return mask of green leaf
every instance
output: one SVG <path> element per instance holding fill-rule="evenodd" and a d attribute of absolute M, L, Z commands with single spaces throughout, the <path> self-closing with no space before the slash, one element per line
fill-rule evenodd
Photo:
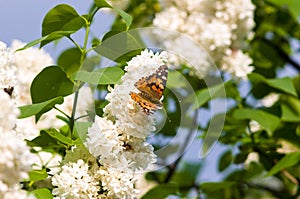
<path fill-rule="evenodd" d="M 288 77 L 284 77 L 284 78 L 273 79 L 269 79 L 265 81 L 268 85 L 279 90 L 297 97 L 297 93 L 295 88 L 293 84 L 293 80 L 292 79 Z"/>
<path fill-rule="evenodd" d="M 230 150 L 227 151 L 220 157 L 218 169 L 221 173 L 223 171 L 229 166 L 230 166 L 231 163 L 233 158 L 232 154 Z"/>
<path fill-rule="evenodd" d="M 37 189 L 30 192 L 34 194 L 36 199 L 53 199 L 53 197 L 49 189 L 44 188 L 38 189 Z"/>
<path fill-rule="evenodd" d="M 281 117 L 282 121 L 289 122 L 300 122 L 300 100 L 297 98 L 290 96 L 285 95 L 281 95 L 280 100 L 280 104 L 282 113 Z"/>
<path fill-rule="evenodd" d="M 97 66 L 100 64 L 101 60 L 101 56 L 99 55 L 92 55 L 94 56 L 90 56 L 85 59 L 82 64 L 82 67 L 79 69 L 82 70 L 90 72 L 93 71 L 96 67 Z"/>
<path fill-rule="evenodd" d="M 294 86 L 293 81 L 292 79 L 288 77 L 272 79 L 268 79 L 261 75 L 256 73 L 251 73 L 253 74 L 249 74 L 248 76 L 251 81 L 253 85 L 253 86 L 257 86 L 261 87 L 261 85 L 259 84 L 263 83 L 271 87 L 279 90 L 288 94 L 290 94 L 297 97 L 297 92 Z M 257 89 L 260 90 L 260 88 Z"/>
<path fill-rule="evenodd" d="M 77 31 L 84 26 L 85 22 L 85 20 L 79 15 L 78 14 L 74 8 L 69 5 L 65 4 L 59 4 L 50 10 L 46 15 L 43 20 L 42 27 L 42 36 L 45 36 L 56 31 L 70 31 L 75 32 Z"/>
<path fill-rule="evenodd" d="M 44 68 L 35 78 L 32 83 L 31 88 L 31 95 L 32 101 L 34 104 L 47 101 L 48 100 L 55 98 L 59 96 L 65 96 L 69 95 L 73 93 L 74 84 L 68 79 L 65 73 L 60 67 L 56 66 L 51 66 Z"/>
<path fill-rule="evenodd" d="M 41 40 L 40 48 L 51 42 L 59 39 L 63 37 L 68 36 L 76 31 L 55 31 L 44 37 L 43 38 L 42 42 Z"/>
<path fill-rule="evenodd" d="M 96 71 L 92 72 L 83 71 L 81 70 L 76 73 L 74 79 L 77 80 L 82 81 L 87 83 L 96 85 L 98 84 L 105 85 L 110 84 L 114 84 L 118 83 L 122 76 L 123 76 L 124 72 L 121 68 L 117 67 L 105 67 L 107 68 L 102 68 Z"/>
<path fill-rule="evenodd" d="M 271 168 L 271 170 L 265 175 L 267 176 L 271 176 L 286 168 L 296 165 L 298 165 L 298 164 L 300 160 L 300 152 L 293 152 L 286 155 L 275 164 L 275 166 Z"/>
<path fill-rule="evenodd" d="M 300 93 L 300 75 L 299 75 L 293 79 L 293 81 L 296 91 L 297 89 L 298 96 Z"/>
<path fill-rule="evenodd" d="M 207 182 L 203 183 L 200 185 L 200 189 L 205 193 L 215 192 L 221 190 L 230 188 L 236 184 L 235 182 L 226 181 L 224 182 Z"/>
<path fill-rule="evenodd" d="M 182 74 L 176 71 L 170 71 L 168 72 L 167 87 L 170 88 L 184 88 L 188 82 L 184 79 L 182 78 L 185 78 Z"/>
<path fill-rule="evenodd" d="M 264 74 L 264 75 L 269 77 L 273 76 L 274 71 L 274 67 L 281 67 L 284 63 L 278 54 L 278 52 L 264 41 L 260 39 L 256 39 L 253 43 L 250 50 L 250 53 L 253 58 L 253 65 L 256 66 L 256 70 L 260 73 Z M 270 72 L 266 74 L 265 75 L 265 70 Z"/>
<path fill-rule="evenodd" d="M 30 105 L 27 105 L 19 107 L 20 111 L 19 119 L 29 117 L 35 115 L 41 115 L 46 112 L 50 110 L 57 104 L 62 104 L 64 100 L 63 101 L 63 97 L 60 96 L 43 102 Z"/>
<path fill-rule="evenodd" d="M 102 40 L 102 43 L 94 49 L 97 53 L 111 60 L 115 61 L 119 63 L 124 63 L 129 60 L 133 57 L 141 53 L 142 50 L 146 48 L 146 47 L 141 39 L 138 31 L 134 30 L 130 31 L 128 31 L 122 32 L 118 34 L 113 34 L 113 36 L 108 37 L 104 36 L 105 40 Z"/>
<path fill-rule="evenodd" d="M 262 75 L 257 73 L 250 73 L 248 76 L 248 77 L 251 81 L 251 82 L 254 86 L 259 83 L 263 82 L 267 79 Z"/>
<path fill-rule="evenodd" d="M 60 132 L 53 128 L 45 130 L 44 131 L 46 132 L 53 138 L 61 142 L 62 143 L 66 144 L 66 145 L 70 146 L 74 145 L 74 141 L 70 138 L 65 136 Z"/>
<path fill-rule="evenodd" d="M 115 35 L 122 33 L 124 31 L 118 30 L 112 30 L 110 31 L 109 31 L 106 33 L 105 34 L 102 38 L 102 41 L 100 41 L 100 43 L 98 45 L 102 44 L 101 43 L 101 42 L 106 40 Z"/>
<path fill-rule="evenodd" d="M 54 138 L 50 136 L 47 132 L 42 130 L 40 133 L 40 135 L 32 140 L 26 140 L 28 146 L 33 147 L 40 147 L 45 151 L 54 151 L 57 153 L 61 154 L 65 153 L 65 147 L 61 145 L 63 144 L 58 143 L 57 139 Z"/>
<path fill-rule="evenodd" d="M 106 7 L 110 8 L 113 7 L 104 0 L 94 0 L 95 5 L 99 8 L 103 8 Z"/>
<path fill-rule="evenodd" d="M 296 19 L 300 14 L 300 2 L 297 0 L 268 0 L 271 2 L 279 6 L 288 6 L 289 8 L 289 9 Z"/>
<path fill-rule="evenodd" d="M 225 84 L 223 83 L 208 88 L 202 89 L 199 91 L 197 93 L 198 105 L 194 104 L 194 108 L 197 108 L 202 106 L 210 100 L 219 97 L 226 97 L 225 90 Z"/>
<path fill-rule="evenodd" d="M 299 124 L 296 129 L 296 135 L 300 137 L 300 124 Z"/>
<path fill-rule="evenodd" d="M 33 170 L 29 172 L 30 181 L 34 181 L 43 180 L 47 178 L 48 176 L 46 169 L 42 169 L 40 170 Z"/>
<path fill-rule="evenodd" d="M 96 38 L 93 38 L 91 42 L 93 48 L 94 47 L 95 47 L 101 44 L 101 40 L 95 37 Z"/>
<path fill-rule="evenodd" d="M 152 198 L 159 199 L 165 199 L 167 196 L 176 194 L 177 192 L 177 186 L 173 184 L 161 184 L 156 186 L 150 190 L 143 196 L 142 195 L 141 199 L 154 199 Z"/>
<path fill-rule="evenodd" d="M 75 129 L 75 134 L 77 134 L 81 141 L 84 142 L 85 142 L 87 136 L 88 128 L 92 126 L 93 123 L 91 122 L 75 122 L 75 126 L 74 131 Z"/>
<path fill-rule="evenodd" d="M 202 106 L 210 100 L 217 98 L 232 98 L 237 100 L 241 100 L 241 96 L 240 96 L 238 91 L 236 87 L 233 82 L 229 81 L 224 83 L 219 84 L 203 89 L 202 89 L 199 91 L 197 93 L 198 104 L 194 104 L 194 108 L 197 108 Z"/>
<path fill-rule="evenodd" d="M 49 36 L 46 36 L 35 40 L 28 43 L 23 47 L 16 50 L 17 51 L 21 51 L 27 49 L 40 43 L 48 37 Z"/>
<path fill-rule="evenodd" d="M 184 187 L 193 186 L 195 183 L 197 176 L 198 173 L 202 165 L 201 163 L 197 162 L 194 163 L 190 162 L 185 162 L 180 170 L 173 175 L 170 181 L 170 183 L 176 184 L 179 187 Z"/>
<path fill-rule="evenodd" d="M 245 108 L 243 109 L 238 109 L 234 111 L 233 116 L 234 117 L 237 119 L 245 120 L 243 119 L 253 120 L 257 121 L 268 133 L 271 136 L 273 134 L 274 130 L 278 127 L 280 123 L 280 119 L 276 116 L 274 115 L 261 110 L 256 110 Z"/>
<path fill-rule="evenodd" d="M 113 7 L 113 9 L 117 14 L 121 16 L 121 17 L 125 22 L 127 30 L 128 30 L 132 23 L 133 18 L 128 14 L 122 10 L 121 10 L 117 8 Z"/>
<path fill-rule="evenodd" d="M 73 74 L 78 71 L 80 67 L 81 55 L 81 51 L 77 48 L 72 48 L 65 50 L 59 57 L 57 62 L 59 67 L 61 67 L 67 75 L 69 77 Z"/>
<path fill-rule="evenodd" d="M 104 8 L 102 7 L 112 8 L 125 22 L 127 30 L 128 30 L 130 26 L 132 23 L 133 18 L 128 14 L 122 10 L 110 5 L 111 4 L 109 4 L 104 0 L 94 0 L 94 2 L 98 8 Z"/>
<path fill-rule="evenodd" d="M 245 162 L 249 154 L 249 152 L 243 152 L 243 151 L 235 155 L 234 162 L 236 164 L 241 164 Z"/>
<path fill-rule="evenodd" d="M 15 50 L 18 51 L 24 50 L 36 45 L 37 44 L 41 43 L 40 47 L 42 47 L 49 43 L 53 41 L 61 38 L 65 36 L 67 36 L 75 32 L 73 31 L 57 31 L 50 33 L 50 34 L 35 40 L 28 43 L 23 47 L 19 49 Z"/>

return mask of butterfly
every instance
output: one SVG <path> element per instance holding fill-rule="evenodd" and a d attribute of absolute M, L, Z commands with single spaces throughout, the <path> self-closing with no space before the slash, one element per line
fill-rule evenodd
<path fill-rule="evenodd" d="M 161 109 L 163 106 L 162 102 L 160 100 L 161 98 L 166 85 L 168 74 L 168 69 L 166 65 L 161 65 L 154 73 L 148 76 L 144 77 L 143 77 L 137 81 L 134 85 L 140 92 L 139 93 L 131 92 L 130 93 L 131 98 L 137 103 L 139 104 L 145 114 L 149 115 L 154 113 L 157 109 Z"/>

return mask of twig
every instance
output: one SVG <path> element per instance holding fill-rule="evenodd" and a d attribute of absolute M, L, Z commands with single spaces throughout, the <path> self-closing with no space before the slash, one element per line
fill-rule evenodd
<path fill-rule="evenodd" d="M 274 49 L 279 55 L 280 56 L 287 62 L 297 70 L 300 72 L 300 65 L 289 57 L 290 56 L 279 47 L 270 41 L 264 38 L 262 40 Z"/>
<path fill-rule="evenodd" d="M 286 170 L 285 169 L 281 171 L 282 174 L 287 177 L 290 181 L 296 185 L 299 185 L 299 183 L 297 179 L 298 178 L 296 178 L 292 175 Z"/>
<path fill-rule="evenodd" d="M 188 144 L 193 133 L 193 129 L 191 128 L 186 137 L 184 141 L 183 147 L 181 147 L 179 154 L 182 154 L 174 163 L 168 166 L 169 170 L 167 175 L 164 181 L 164 183 L 168 183 L 171 178 L 175 172 L 183 156 L 183 154 Z M 193 125 L 197 125 L 198 118 L 198 114 L 199 110 L 198 108 L 196 111 L 195 109 L 193 121 Z"/>

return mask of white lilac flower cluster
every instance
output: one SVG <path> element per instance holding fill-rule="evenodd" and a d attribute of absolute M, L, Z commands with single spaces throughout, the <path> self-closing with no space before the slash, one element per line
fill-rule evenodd
<path fill-rule="evenodd" d="M 13 60 L 13 54 L 11 50 L 7 48 L 4 43 L 0 42 L 0 66 L 1 80 L 0 103 L 1 107 L 0 120 L 0 139 L 2 142 L 0 146 L 0 198 L 34 198 L 33 196 L 27 195 L 27 192 L 20 189 L 19 182 L 24 179 L 28 179 L 28 172 L 31 168 L 33 156 L 30 152 L 29 148 L 23 140 L 18 137 L 15 130 L 16 128 L 16 123 L 19 112 L 16 106 L 15 98 L 12 97 L 12 93 L 7 93 L 7 91 L 3 90 L 4 88 L 15 87 L 16 83 L 15 66 Z"/>
<path fill-rule="evenodd" d="M 254 26 L 253 12 L 255 8 L 250 0 L 191 0 L 187 1 L 175 0 L 162 0 L 163 11 L 157 14 L 153 22 L 154 26 L 166 30 L 160 31 L 156 31 L 167 50 L 171 50 L 178 49 L 175 53 L 184 57 L 174 56 L 170 56 L 175 66 L 183 63 L 188 65 L 196 61 L 193 59 L 202 60 L 201 63 L 196 63 L 201 66 L 195 68 L 196 75 L 200 78 L 205 77 L 210 71 L 214 70 L 209 61 L 209 55 L 220 69 L 231 74 L 238 79 L 246 79 L 248 73 L 253 72 L 252 59 L 241 50 L 245 47 L 245 40 L 253 35 L 252 30 Z M 188 36 L 192 39 L 208 53 L 200 53 L 188 42 L 184 41 L 185 37 L 179 36 L 183 34 Z"/>
<path fill-rule="evenodd" d="M 11 49 L 7 48 L 6 44 L 2 42 L 0 42 L 0 83 L 1 89 L 6 88 L 10 86 L 15 86 L 16 82 L 16 68 L 14 64 L 13 58 L 13 54 Z"/>
<path fill-rule="evenodd" d="M 16 75 L 16 69 L 13 58 L 13 52 L 11 49 L 7 48 L 6 44 L 0 41 L 0 88 L 1 90 L 5 90 L 14 98 L 16 98 L 17 95 L 15 94 L 17 93 L 15 87 L 17 82 Z M 15 92 L 10 92 L 13 91 Z"/>
<path fill-rule="evenodd" d="M 63 164 L 62 169 L 60 173 L 54 175 L 52 179 L 52 183 L 55 187 L 52 192 L 55 198 L 67 198 L 65 199 L 72 198 L 78 199 L 85 198 L 97 199 L 112 198 L 132 198 L 132 196 L 137 194 L 137 191 L 134 187 L 135 180 L 132 173 L 128 173 L 103 166 L 98 164 L 97 159 L 83 146 L 79 147 L 77 146 L 68 151 L 62 162 Z"/>
<path fill-rule="evenodd" d="M 40 119 L 40 123 L 35 124 L 34 118 L 17 119 L 19 111 L 15 106 L 31 104 L 30 95 L 30 85 L 34 78 L 41 70 L 47 66 L 53 65 L 53 59 L 44 51 L 34 47 L 21 51 L 15 51 L 26 44 L 19 41 L 13 41 L 11 49 L 7 48 L 6 44 L 0 42 L 0 95 L 1 112 L 0 115 L 0 140 L 6 140 L 0 146 L 1 155 L 0 166 L 0 198 L 32 198 L 32 195 L 27 195 L 27 192 L 20 190 L 19 182 L 24 179 L 28 178 L 28 172 L 32 167 L 35 162 L 35 166 L 38 170 L 46 161 L 48 166 L 57 166 L 61 160 L 61 156 L 54 156 L 49 153 L 41 152 L 35 155 L 31 154 L 29 148 L 22 139 L 32 139 L 38 135 L 41 128 L 61 127 L 64 123 L 58 122 L 55 116 L 57 112 L 52 111 L 46 114 Z M 84 87 L 80 90 L 76 117 L 86 114 L 89 105 L 93 103 L 93 95 L 90 88 Z M 68 114 L 71 114 L 73 102 L 73 96 L 69 96 L 65 98 L 65 103 L 59 106 L 60 109 Z M 57 171 L 53 169 L 51 174 L 55 174 Z"/>
<path fill-rule="evenodd" d="M 121 79 L 121 83 L 110 89 L 110 93 L 105 98 L 110 102 L 104 109 L 104 116 L 100 117 L 96 116 L 95 121 L 89 129 L 85 144 L 86 150 L 83 146 L 74 148 L 66 153 L 63 163 L 62 171 L 53 177 L 53 183 L 57 188 L 53 189 L 53 194 L 59 198 L 135 198 L 139 192 L 135 187 L 137 179 L 137 174 L 145 172 L 156 160 L 156 156 L 153 151 L 153 147 L 146 142 L 146 137 L 155 129 L 153 116 L 146 115 L 136 103 L 131 98 L 129 93 L 136 90 L 134 85 L 136 81 L 155 72 L 159 66 L 165 64 L 167 57 L 165 52 L 155 54 L 150 51 L 146 50 L 128 62 L 125 68 L 127 72 Z"/>

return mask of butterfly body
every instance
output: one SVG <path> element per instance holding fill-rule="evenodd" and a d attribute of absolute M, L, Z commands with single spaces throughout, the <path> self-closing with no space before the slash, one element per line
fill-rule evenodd
<path fill-rule="evenodd" d="M 131 98 L 142 108 L 143 112 L 149 115 L 151 114 L 158 109 L 160 109 L 164 106 L 160 100 L 161 98 L 166 85 L 168 73 L 168 69 L 166 65 L 161 65 L 152 75 L 145 77 L 143 77 L 137 81 L 134 85 L 140 92 L 139 93 L 131 92 L 130 93 Z"/>

